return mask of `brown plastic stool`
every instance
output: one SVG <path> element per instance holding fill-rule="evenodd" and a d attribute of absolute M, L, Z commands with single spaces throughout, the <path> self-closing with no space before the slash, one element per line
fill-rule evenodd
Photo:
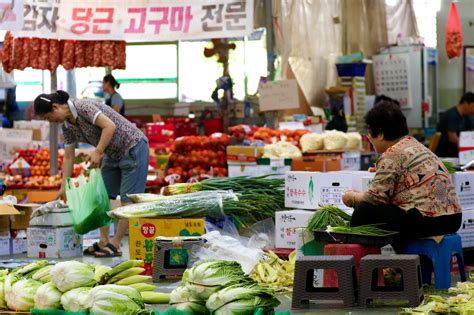
<path fill-rule="evenodd" d="M 355 266 L 354 256 L 346 255 L 337 255 L 333 256 L 306 256 L 300 257 L 296 260 L 293 291 L 292 304 L 292 309 L 300 309 L 309 304 L 310 300 L 342 300 L 345 307 L 353 307 L 356 301 L 355 292 L 357 287 L 356 283 Z M 318 269 L 335 269 L 338 274 L 338 288 L 315 287 L 314 282 L 314 270 Z"/>
<path fill-rule="evenodd" d="M 359 286 L 359 306 L 364 307 L 373 299 L 382 300 L 407 300 L 412 308 L 419 305 L 423 299 L 423 293 L 420 261 L 418 255 L 367 255 L 361 259 L 361 272 Z M 401 287 L 382 287 L 378 286 L 378 268 L 398 268 L 402 270 Z"/>
<path fill-rule="evenodd" d="M 180 266 L 170 266 L 166 263 L 171 259 L 171 250 L 187 250 L 188 257 L 193 245 L 203 245 L 203 240 L 199 237 L 175 237 L 171 238 L 163 237 L 158 237 L 156 240 L 153 268 L 153 282 L 157 282 L 168 277 L 181 277 L 186 269 L 187 267 L 188 261 L 184 264 Z"/>

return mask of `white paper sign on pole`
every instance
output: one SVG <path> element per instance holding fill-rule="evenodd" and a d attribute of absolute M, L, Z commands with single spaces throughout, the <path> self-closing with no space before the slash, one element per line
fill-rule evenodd
<path fill-rule="evenodd" d="M 74 40 L 116 40 L 139 41 L 164 41 L 240 37 L 250 34 L 253 30 L 253 1 L 245 0 L 145 0 L 50 0 L 46 1 L 24 0 L 24 25 L 22 31 L 14 32 L 14 36 Z"/>
<path fill-rule="evenodd" d="M 283 80 L 277 81 L 268 82 L 261 86 L 259 90 L 260 97 L 259 98 L 260 111 L 270 111 L 290 109 L 299 108 L 299 101 L 298 88 L 296 80 Z"/>
<path fill-rule="evenodd" d="M 21 30 L 23 26 L 24 22 L 23 16 L 24 4 L 23 0 L 0 0 L 0 30 Z"/>

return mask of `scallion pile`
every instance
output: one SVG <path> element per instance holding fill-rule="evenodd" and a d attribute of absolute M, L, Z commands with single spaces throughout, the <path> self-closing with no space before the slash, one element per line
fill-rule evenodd
<path fill-rule="evenodd" d="M 390 231 L 379 228 L 379 224 L 371 224 L 369 225 L 363 225 L 354 227 L 344 226 L 327 226 L 326 231 L 329 233 L 337 233 L 350 234 L 366 236 L 385 236 L 394 232 Z"/>
<path fill-rule="evenodd" d="M 275 194 L 275 190 L 282 190 L 284 187 L 284 179 L 280 179 L 270 178 L 268 174 L 265 176 L 254 177 L 242 176 L 236 177 L 210 178 L 201 182 L 189 183 L 182 183 L 170 185 L 164 188 L 162 192 L 163 195 L 176 195 L 196 192 L 206 190 L 231 190 L 237 193 L 250 193 L 257 194 L 262 193 L 271 195 Z M 282 191 L 280 195 L 284 195 Z"/>
<path fill-rule="evenodd" d="M 332 205 L 325 205 L 316 210 L 315 214 L 311 218 L 308 224 L 307 229 L 310 231 L 314 231 L 318 229 L 323 229 L 329 226 L 347 226 L 347 221 L 351 221 L 351 216 L 339 208 Z"/>

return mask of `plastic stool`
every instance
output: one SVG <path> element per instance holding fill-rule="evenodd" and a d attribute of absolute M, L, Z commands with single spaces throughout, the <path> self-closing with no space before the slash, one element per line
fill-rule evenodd
<path fill-rule="evenodd" d="M 421 277 L 421 269 L 419 255 L 368 255 L 361 259 L 361 273 L 359 291 L 359 306 L 366 307 L 370 300 L 376 299 L 381 300 L 385 299 L 402 300 L 407 300 L 412 308 L 419 305 L 423 299 L 423 291 Z M 381 287 L 377 285 L 378 272 L 375 272 L 381 268 L 399 268 L 402 272 L 402 288 Z"/>
<path fill-rule="evenodd" d="M 345 307 L 353 307 L 355 303 L 356 284 L 355 267 L 353 256 L 304 256 L 297 259 L 295 265 L 294 281 L 292 303 L 292 309 L 300 309 L 311 300 L 343 300 Z M 322 269 L 328 269 L 333 268 L 338 272 L 339 286 L 335 288 L 316 287 L 315 283 L 317 279 L 315 275 L 315 270 Z"/>
<path fill-rule="evenodd" d="M 378 255 L 382 253 L 379 247 L 374 247 L 357 244 L 326 244 L 324 247 L 324 255 L 353 255 L 355 262 L 355 267 L 357 280 L 359 280 L 361 259 L 367 255 Z M 337 273 L 333 270 L 329 269 L 324 271 L 324 287 L 337 287 L 338 281 L 337 277 Z M 380 270 L 379 286 L 384 284 L 383 274 L 383 270 Z"/>
<path fill-rule="evenodd" d="M 431 260 L 431 264 L 427 264 L 424 259 L 421 259 L 422 265 L 423 283 L 431 284 L 431 277 L 434 270 L 435 277 L 435 289 L 446 289 L 451 287 L 451 259 L 453 255 L 457 256 L 461 281 L 465 282 L 466 278 L 462 245 L 461 239 L 458 234 L 450 234 L 444 236 L 441 242 L 438 245 L 433 239 L 418 239 L 410 242 L 403 248 L 403 253 L 408 254 L 415 254 L 429 258 Z"/>

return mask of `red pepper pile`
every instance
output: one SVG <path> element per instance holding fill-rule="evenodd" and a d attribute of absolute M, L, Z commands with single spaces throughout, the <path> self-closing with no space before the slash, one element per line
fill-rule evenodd
<path fill-rule="evenodd" d="M 195 177 L 199 180 L 204 179 L 203 175 L 207 175 L 217 177 L 223 177 L 227 176 L 226 154 L 226 148 L 229 143 L 228 135 L 220 135 L 218 136 L 187 136 L 176 139 L 171 148 L 170 167 L 167 172 L 167 175 L 176 174 L 180 176 L 179 182 L 184 182 L 191 177 Z"/>

